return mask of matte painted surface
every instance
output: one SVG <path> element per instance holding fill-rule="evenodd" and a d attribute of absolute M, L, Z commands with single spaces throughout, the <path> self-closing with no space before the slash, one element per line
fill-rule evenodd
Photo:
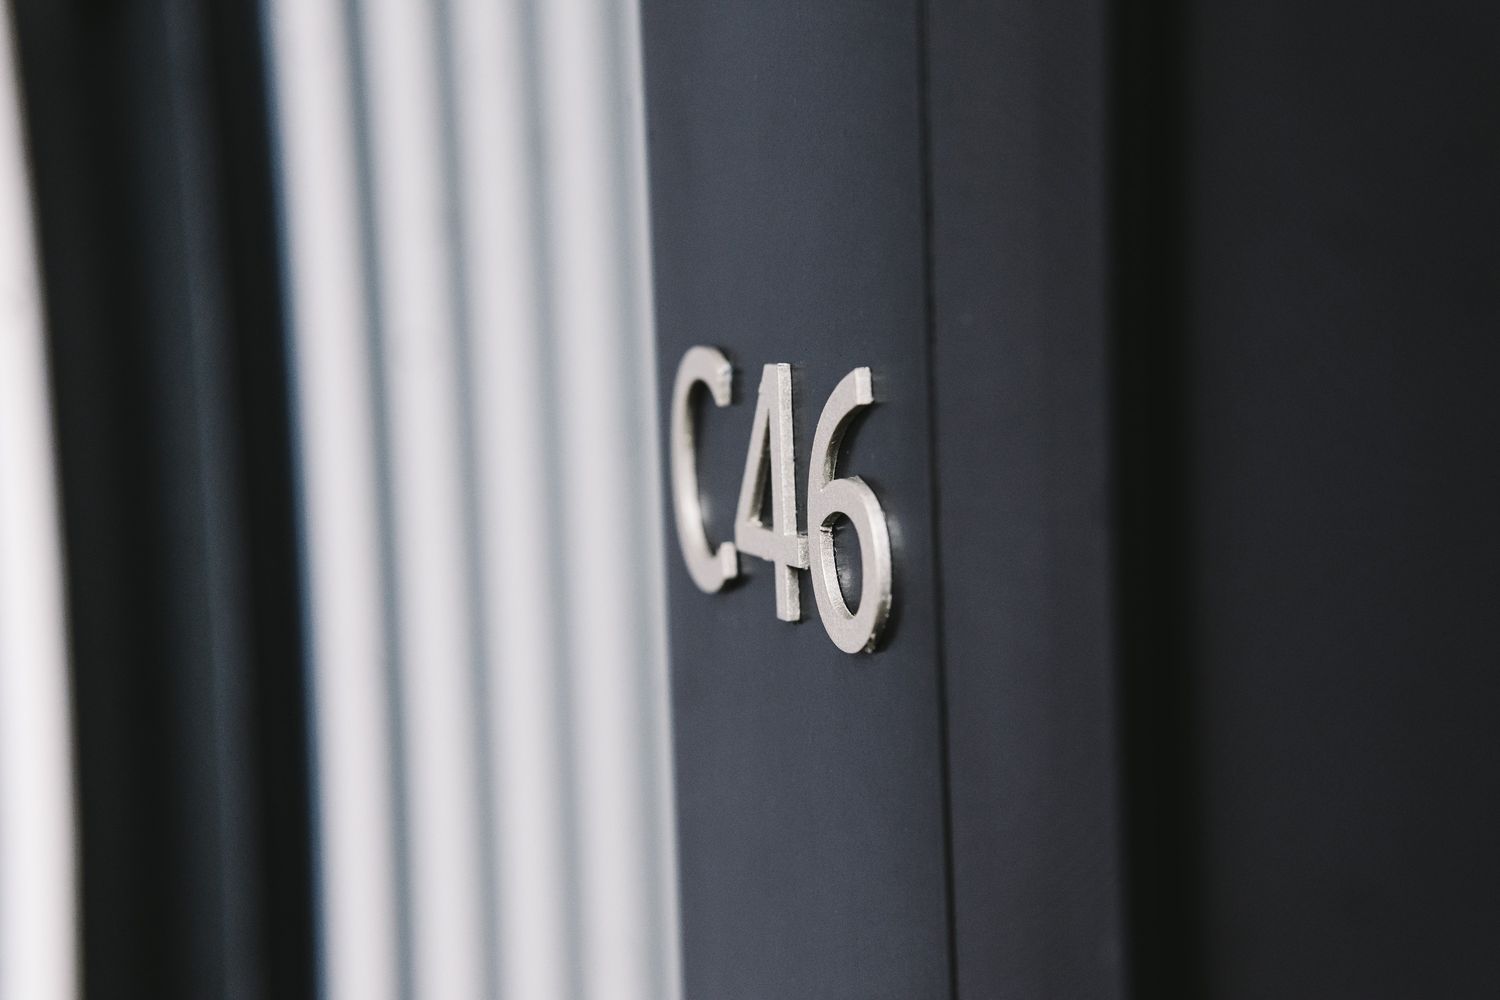
<path fill-rule="evenodd" d="M 936 473 L 950 744 L 957 984 L 961 998 L 1125 996 L 1113 599 L 1109 372 L 1107 8 L 1096 0 L 931 0 L 929 12 Z"/>
<path fill-rule="evenodd" d="M 721 347 L 737 367 L 734 405 L 702 408 L 699 465 L 711 541 L 730 538 L 762 364 L 793 364 L 798 478 L 804 483 L 814 423 L 830 390 L 856 365 L 873 368 L 878 403 L 853 430 L 840 471 L 865 477 L 889 513 L 893 538 L 895 617 L 875 655 L 849 656 L 833 646 L 816 617 L 810 586 L 802 587 L 805 618 L 799 625 L 777 621 L 770 563 L 741 559 L 749 579 L 714 596 L 695 588 L 673 545 L 666 545 L 679 827 L 685 995 L 689 1000 L 935 998 L 949 995 L 945 897 L 941 712 L 932 578 L 918 10 L 912 5 L 772 3 L 731 7 L 648 1 L 643 9 L 656 285 L 660 434 L 668 428 L 667 397 L 680 355 L 695 343 Z"/>
<path fill-rule="evenodd" d="M 1500 89 L 1500 6 L 1457 2 L 1374 9 L 1360 3 L 1235 2 L 1205 6 L 1189 21 L 1184 89 L 1186 322 L 1187 538 L 1195 724 L 1186 753 L 1198 762 L 1202 991 L 1224 997 L 1500 996 L 1500 796 L 1500 633 L 1495 628 L 1500 599 L 1500 405 L 1500 135 L 1494 110 Z"/>

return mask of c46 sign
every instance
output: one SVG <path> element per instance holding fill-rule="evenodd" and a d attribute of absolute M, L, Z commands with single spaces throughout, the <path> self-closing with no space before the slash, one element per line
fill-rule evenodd
<path fill-rule="evenodd" d="M 690 396 L 701 385 L 720 408 L 730 404 L 733 367 L 721 351 L 699 345 L 688 350 L 680 362 L 673 387 L 670 436 L 671 483 L 678 539 L 690 578 L 706 593 L 716 593 L 738 576 L 740 554 L 764 559 L 773 565 L 777 618 L 793 623 L 801 619 L 800 572 L 809 571 L 820 617 L 831 640 L 848 653 L 873 651 L 890 613 L 892 588 L 892 566 L 886 517 L 877 496 L 858 476 L 837 477 L 837 463 L 844 435 L 854 417 L 874 403 L 870 368 L 856 367 L 842 379 L 825 403 L 814 433 L 804 499 L 809 535 L 799 533 L 791 366 L 784 363 L 763 366 L 735 519 L 734 540 L 710 544 L 704 525 L 696 467 L 694 419 Z M 856 610 L 849 609 L 838 579 L 833 528 L 840 517 L 848 519 L 858 537 L 863 583 Z"/>

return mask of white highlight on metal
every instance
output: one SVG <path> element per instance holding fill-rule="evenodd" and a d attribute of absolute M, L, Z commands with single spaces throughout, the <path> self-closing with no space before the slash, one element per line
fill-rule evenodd
<path fill-rule="evenodd" d="M 584 995 L 595 1000 L 659 1000 L 677 995 L 675 966 L 662 966 L 660 933 L 675 937 L 662 884 L 650 874 L 661 871 L 660 807 L 644 796 L 648 777 L 663 761 L 664 678 L 662 585 L 659 576 L 661 532 L 657 529 L 650 328 L 645 315 L 643 134 L 634 4 L 573 0 L 536 2 L 538 16 L 551 255 L 547 263 L 561 379 L 551 390 L 565 403 L 559 415 L 563 456 L 566 587 L 581 846 Z M 629 103 L 623 121 L 619 110 L 622 94 Z"/>
<path fill-rule="evenodd" d="M 458 1000 L 482 995 L 489 942 L 483 939 L 484 846 L 479 843 L 479 778 L 474 721 L 473 649 L 465 559 L 459 394 L 449 236 L 445 214 L 442 114 L 435 20 L 429 5 L 408 0 L 363 0 L 359 19 L 364 47 L 377 238 L 378 290 L 393 504 L 400 680 L 404 724 L 406 824 L 409 854 L 413 989 L 417 996 Z"/>
<path fill-rule="evenodd" d="M 669 453 L 676 529 L 680 550 L 689 573 L 695 584 L 706 593 L 715 593 L 738 575 L 737 548 L 735 542 L 723 541 L 715 549 L 707 539 L 696 463 L 697 431 L 692 404 L 693 391 L 700 386 L 707 390 L 717 407 L 727 407 L 731 401 L 733 368 L 723 353 L 711 347 L 695 346 L 686 351 L 676 371 L 670 412 Z"/>
<path fill-rule="evenodd" d="M 503 997 L 565 1000 L 569 995 L 568 909 L 579 901 L 569 899 L 564 802 L 570 791 L 559 750 L 570 736 L 560 715 L 562 692 L 556 623 L 565 611 L 559 604 L 558 533 L 565 529 L 554 499 L 561 486 L 547 475 L 563 456 L 549 456 L 549 402 L 535 238 L 539 179 L 532 168 L 526 25 L 520 3 L 491 0 L 450 0 L 461 191 L 466 214 L 464 256 L 473 365 L 467 375 L 474 407 L 479 495 L 484 516 L 479 540 L 485 582 L 492 760 L 498 838 L 487 848 L 496 854 L 499 904 L 498 981 Z"/>
<path fill-rule="evenodd" d="M 888 616 L 892 598 L 892 571 L 889 536 L 884 512 L 872 489 L 859 477 L 834 478 L 843 439 L 852 419 L 875 401 L 870 369 L 862 366 L 849 372 L 831 393 L 818 420 L 810 460 L 807 513 L 814 590 L 821 618 L 829 637 L 845 653 L 873 651 Z M 851 612 L 843 596 L 838 577 L 832 528 L 837 517 L 847 517 L 858 535 L 862 562 L 862 590 L 857 611 Z"/>
<path fill-rule="evenodd" d="M 293 376 L 299 437 L 304 556 L 307 572 L 318 841 L 316 845 L 323 994 L 331 1000 L 395 1000 L 399 983 L 393 817 L 394 813 L 384 642 L 371 372 L 362 255 L 350 59 L 343 0 L 268 0 L 267 13 L 278 114 L 282 193 L 291 311 Z"/>
<path fill-rule="evenodd" d="M 0 996 L 41 1000 L 67 1000 L 78 994 L 78 955 L 76 838 L 62 558 L 43 327 L 8 3 L 0 5 Z"/>

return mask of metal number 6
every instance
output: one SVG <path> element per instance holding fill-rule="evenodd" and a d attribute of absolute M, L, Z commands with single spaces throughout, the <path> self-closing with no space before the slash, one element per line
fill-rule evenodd
<path fill-rule="evenodd" d="M 811 575 L 818 608 L 827 633 L 837 647 L 848 653 L 873 650 L 889 614 L 892 597 L 892 568 L 889 537 L 884 512 L 873 491 L 859 477 L 835 478 L 837 462 L 844 435 L 853 417 L 874 402 L 870 368 L 860 366 L 844 377 L 830 396 L 818 420 L 810 460 L 807 512 Z M 840 515 L 849 519 L 858 536 L 862 566 L 862 586 L 857 611 L 851 612 L 844 598 L 838 578 L 833 539 L 833 524 Z"/>
<path fill-rule="evenodd" d="M 723 542 L 714 551 L 706 537 L 696 466 L 695 444 L 696 432 L 691 405 L 692 391 L 700 384 L 707 388 L 717 407 L 730 404 L 733 368 L 723 353 L 713 348 L 697 346 L 688 350 L 679 364 L 673 388 L 670 424 L 670 457 L 672 492 L 678 539 L 687 569 L 695 584 L 705 593 L 715 593 L 738 574 L 737 550 L 732 542 Z"/>

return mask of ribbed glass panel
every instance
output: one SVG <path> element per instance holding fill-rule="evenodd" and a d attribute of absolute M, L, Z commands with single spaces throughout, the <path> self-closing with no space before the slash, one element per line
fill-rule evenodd
<path fill-rule="evenodd" d="M 446 209 L 442 91 L 433 5 L 405 0 L 365 0 L 357 6 L 358 38 L 364 49 L 363 76 L 376 268 L 375 320 L 377 365 L 388 451 L 386 465 L 394 620 L 405 772 L 403 777 L 412 988 L 419 997 L 464 999 L 484 995 L 487 941 L 483 939 L 485 868 L 479 828 L 481 787 L 475 727 L 474 640 L 468 560 L 473 540 L 465 537 L 465 472 L 462 445 L 461 378 L 452 285 L 453 258 Z"/>
<path fill-rule="evenodd" d="M 656 442 L 636 9 L 633 4 L 519 0 L 351 0 L 268 0 L 275 38 L 295 321 L 317 700 L 325 982 L 330 996 L 507 997 L 523 1000 L 670 1000 L 678 994 Z M 362 684 L 358 718 L 337 735 L 323 732 L 342 711 L 339 684 Z M 340 466 L 338 440 L 358 456 L 357 467 Z M 326 525 L 347 504 L 357 523 Z M 332 593 L 358 572 L 354 595 Z M 322 539 L 332 529 L 356 555 Z M 371 909 L 354 912 L 360 890 Z"/>

